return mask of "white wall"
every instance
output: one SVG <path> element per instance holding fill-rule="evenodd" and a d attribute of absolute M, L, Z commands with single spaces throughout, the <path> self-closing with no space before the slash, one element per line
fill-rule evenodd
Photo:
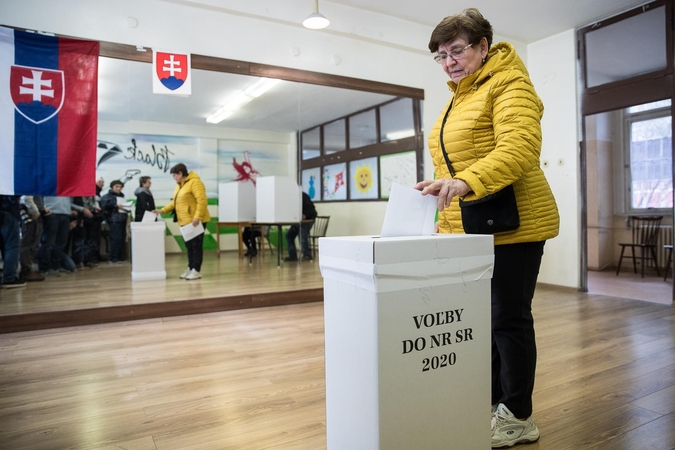
<path fill-rule="evenodd" d="M 329 2 L 322 4 L 322 12 L 331 18 L 331 25 L 327 30 L 315 31 L 304 29 L 300 24 L 311 4 L 306 0 L 264 1 L 229 1 L 226 9 L 217 5 L 224 2 L 197 0 L 193 2 L 118 0 L 3 0 L 0 4 L 0 20 L 3 24 L 113 42 L 187 51 L 198 54 L 250 61 L 384 82 L 424 89 L 423 128 L 426 137 L 450 95 L 446 83 L 447 77 L 433 60 L 426 47 L 432 27 L 359 10 Z M 560 156 L 566 160 L 563 167 L 554 165 L 547 172 L 557 198 L 563 219 L 562 236 L 548 243 L 540 278 L 541 282 L 578 286 L 578 182 L 576 162 L 576 122 L 574 40 L 571 31 L 528 46 L 512 41 L 521 56 L 531 68 L 536 86 L 546 106 L 544 129 L 544 156 L 555 162 Z M 318 206 L 320 214 L 332 215 L 328 235 L 379 234 L 386 207 L 385 202 L 357 202 L 346 204 L 322 204 Z M 425 177 L 432 178 L 433 166 L 426 150 L 425 155 Z M 137 28 L 128 28 L 128 17 L 136 18 Z M 189 6 L 201 2 L 203 7 Z M 495 43 L 503 39 L 495 35 Z M 341 61 L 335 65 L 333 56 Z"/>
<path fill-rule="evenodd" d="M 528 45 L 528 69 L 535 87 L 545 106 L 544 116 L 542 120 L 543 143 L 541 160 L 549 163 L 544 170 L 557 202 L 561 218 L 560 233 L 558 237 L 547 242 L 539 278 L 539 282 L 574 287 L 578 287 L 580 283 L 580 206 L 579 160 L 578 107 L 576 85 L 576 66 L 575 47 L 576 43 L 574 29 Z"/>

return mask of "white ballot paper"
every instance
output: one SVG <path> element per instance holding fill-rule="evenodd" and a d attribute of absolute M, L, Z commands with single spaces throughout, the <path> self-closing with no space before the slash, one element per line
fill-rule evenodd
<path fill-rule="evenodd" d="M 157 214 L 156 214 L 151 211 L 147 210 L 145 211 L 141 222 L 155 222 L 157 218 Z"/>
<path fill-rule="evenodd" d="M 125 201 L 123 197 L 116 197 L 116 201 L 117 205 L 119 205 L 123 206 L 123 209 L 130 212 L 133 205 L 133 203 L 131 200 L 127 201 Z"/>
<path fill-rule="evenodd" d="M 432 195 L 422 196 L 421 192 L 415 189 L 392 182 L 392 186 L 388 202 L 383 225 L 380 237 L 414 236 L 431 235 L 434 230 L 434 222 L 437 205 L 437 197 Z"/>
<path fill-rule="evenodd" d="M 181 233 L 183 237 L 186 242 L 198 236 L 204 232 L 204 227 L 201 222 L 195 227 L 190 223 L 184 226 L 180 227 Z"/>

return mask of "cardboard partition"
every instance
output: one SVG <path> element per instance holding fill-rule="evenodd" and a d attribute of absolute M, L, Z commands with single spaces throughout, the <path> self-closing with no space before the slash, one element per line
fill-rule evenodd
<path fill-rule="evenodd" d="M 225 183 L 219 183 L 218 212 L 218 222 L 254 222 L 256 219 L 256 188 L 251 182 L 227 182 Z"/>
<path fill-rule="evenodd" d="M 256 198 L 256 221 L 271 223 L 269 222 L 279 223 L 300 222 L 302 218 L 301 204 L 302 205 L 301 189 L 296 180 L 288 177 L 277 176 L 257 177 Z"/>
<path fill-rule="evenodd" d="M 493 265 L 493 236 L 433 235 L 422 237 L 382 238 L 370 237 L 323 238 L 319 240 L 320 265 L 324 281 L 326 389 L 327 449 L 391 450 L 486 449 L 490 447 L 491 355 L 490 330 L 490 282 Z"/>

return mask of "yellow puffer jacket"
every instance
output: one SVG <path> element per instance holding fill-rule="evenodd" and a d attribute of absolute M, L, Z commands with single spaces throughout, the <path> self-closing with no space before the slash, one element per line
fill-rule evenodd
<path fill-rule="evenodd" d="M 169 213 L 175 209 L 179 226 L 183 226 L 192 222 L 195 217 L 205 224 L 210 221 L 210 216 L 208 210 L 208 201 L 204 185 L 199 177 L 194 171 L 190 171 L 187 176 L 176 185 L 172 198 L 172 201 L 161 209 L 161 213 Z"/>
<path fill-rule="evenodd" d="M 540 165 L 540 156 L 542 139 L 540 121 L 543 114 L 543 105 L 535 91 L 523 62 L 509 43 L 499 43 L 490 48 L 488 61 L 473 74 L 462 78 L 457 84 L 449 80 L 448 85 L 455 95 L 446 108 L 452 106 L 443 131 L 443 141 L 457 178 L 465 181 L 473 191 L 462 199 L 469 201 L 478 199 L 513 184 L 517 200 L 521 224 L 517 230 L 495 234 L 495 245 L 541 241 L 555 237 L 559 229 L 559 215 L 555 200 Z M 440 146 L 440 132 L 445 110 L 430 132 L 429 145 L 435 168 L 436 178 L 451 177 Z M 459 203 L 455 196 L 450 207 L 439 214 L 439 229 L 441 233 L 463 233 Z"/>

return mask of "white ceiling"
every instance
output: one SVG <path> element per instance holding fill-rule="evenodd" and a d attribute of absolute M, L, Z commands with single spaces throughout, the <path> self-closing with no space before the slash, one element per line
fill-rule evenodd
<path fill-rule="evenodd" d="M 320 5 L 325 2 L 337 4 L 387 15 L 431 26 L 435 26 L 446 16 L 458 13 L 467 8 L 477 8 L 491 23 L 496 34 L 528 44 L 567 30 L 581 27 L 649 2 L 642 0 L 462 0 L 455 0 L 451 2 L 442 2 L 438 0 L 417 0 L 413 2 L 405 0 L 320 0 Z"/>
<path fill-rule="evenodd" d="M 644 3 L 639 0 L 456 0 L 450 4 L 436 0 L 418 0 L 413 3 L 407 0 L 320 0 L 320 9 L 327 4 L 382 14 L 433 27 L 445 16 L 456 13 L 467 7 L 476 7 L 492 22 L 495 33 L 501 37 L 529 43 L 609 17 Z M 99 116 L 100 120 L 160 122 L 206 126 L 206 116 L 218 109 L 224 102 L 254 81 L 251 77 L 197 70 L 193 72 L 192 95 L 187 98 L 151 94 L 151 64 L 102 58 L 100 63 L 99 102 Z M 218 126 L 225 127 L 290 132 L 308 128 L 389 100 L 390 96 L 282 81 L 266 94 L 250 103 Z M 164 0 L 199 7 L 214 6 L 231 11 L 247 7 L 257 18 L 274 20 L 275 8 L 282 8 L 276 0 Z M 290 0 L 295 8 L 311 10 L 311 0 Z"/>

